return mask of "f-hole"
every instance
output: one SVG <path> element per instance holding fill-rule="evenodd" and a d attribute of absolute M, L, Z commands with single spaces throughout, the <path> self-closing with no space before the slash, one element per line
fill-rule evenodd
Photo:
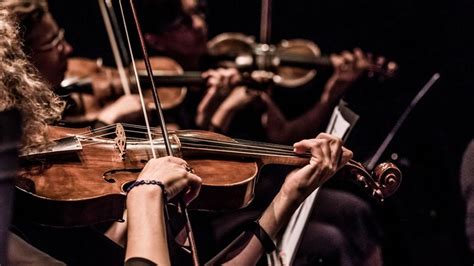
<path fill-rule="evenodd" d="M 110 183 L 114 183 L 117 181 L 112 177 L 114 174 L 121 173 L 137 173 L 141 172 L 142 168 L 123 168 L 119 169 L 111 169 L 104 172 L 102 177 L 106 182 Z"/>

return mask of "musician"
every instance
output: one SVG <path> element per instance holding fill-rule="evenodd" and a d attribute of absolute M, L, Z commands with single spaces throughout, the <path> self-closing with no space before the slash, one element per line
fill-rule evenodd
<path fill-rule="evenodd" d="M 141 257 L 149 260 L 149 265 L 169 265 L 170 261 L 165 251 L 167 247 L 163 213 L 163 193 L 171 198 L 190 188 L 184 196 L 188 202 L 198 195 L 200 183 L 200 178 L 186 170 L 186 162 L 182 159 L 170 157 L 166 157 L 150 161 L 140 175 L 135 184 L 141 184 L 131 189 L 127 199 L 128 221 L 127 259 Z M 313 156 L 308 165 L 289 174 L 279 192 L 270 205 L 258 221 L 259 226 L 271 239 L 275 238 L 280 230 L 289 220 L 291 215 L 309 194 L 332 176 L 341 166 L 347 162 L 352 155 L 350 151 L 341 149 L 341 141 L 327 134 L 320 134 L 317 138 L 300 141 L 294 144 L 295 151 L 299 153 L 310 151 Z M 267 247 L 256 235 L 247 234 L 247 239 L 243 248 L 241 240 L 231 247 L 227 254 L 217 258 L 215 262 L 220 264 L 226 262 L 236 265 L 251 265 L 256 263 Z M 144 179 L 160 181 L 163 186 L 145 185 L 139 182 Z M 342 163 L 337 163 L 341 155 Z M 155 212 L 149 210 L 160 210 Z"/>
<path fill-rule="evenodd" d="M 140 12 L 141 25 L 142 25 L 146 43 L 150 50 L 151 55 L 162 55 L 170 57 L 177 61 L 185 70 L 195 70 L 199 68 L 202 55 L 207 51 L 207 26 L 203 9 L 205 4 L 204 1 L 190 0 L 138 0 L 135 4 Z"/>
<path fill-rule="evenodd" d="M 201 125 L 208 125 L 210 129 L 242 137 L 237 130 L 244 128 L 245 137 L 249 138 L 248 116 L 240 116 L 241 120 L 233 121 L 241 110 L 246 108 L 251 110 L 250 114 L 261 123 L 263 130 L 263 138 L 267 141 L 288 144 L 299 138 L 307 138 L 322 130 L 329 119 L 333 109 L 353 83 L 357 81 L 366 70 L 371 59 L 359 49 L 354 49 L 353 53 L 345 51 L 340 54 L 333 54 L 330 58 L 335 69 L 324 85 L 319 100 L 311 102 L 318 90 L 314 88 L 305 88 L 309 95 L 297 94 L 307 102 L 305 111 L 296 111 L 287 107 L 286 112 L 276 102 L 272 95 L 265 92 L 253 93 L 243 89 L 231 90 L 232 83 L 240 80 L 239 72 L 230 70 L 215 72 L 213 77 L 209 81 L 210 85 L 198 108 L 197 122 L 206 121 Z M 326 188 L 322 188 L 319 193 L 315 204 L 314 213 L 310 218 L 295 263 L 310 265 L 317 263 L 327 263 L 337 265 L 381 265 L 382 257 L 380 244 L 381 238 L 381 233 L 375 218 L 366 202 L 347 192 Z M 266 193 L 272 189 L 270 185 L 265 185 L 265 179 L 261 178 L 259 185 L 265 187 Z M 219 85 L 218 80 L 227 80 L 230 84 L 227 88 Z M 258 110 L 251 109 L 256 102 L 266 107 Z M 290 93 L 284 93 L 287 102 L 291 102 L 292 97 L 296 97 Z M 260 110 L 261 118 L 257 116 Z M 334 202 L 340 203 L 335 207 Z M 325 243 L 320 245 L 316 243 Z"/>
<path fill-rule="evenodd" d="M 21 118 L 15 114 L 14 109 L 20 110 L 22 121 L 16 121 L 16 123 L 22 122 L 23 128 L 22 138 L 15 128 L 14 124 L 2 125 L 2 136 L 2 153 L 0 157 L 2 167 L 0 182 L 1 197 L 13 196 L 13 191 L 2 186 L 13 183 L 10 179 L 14 178 L 14 172 L 17 154 L 13 152 L 16 140 L 8 135 L 15 134 L 23 142 L 23 151 L 27 151 L 26 146 L 38 143 L 47 143 L 45 130 L 47 123 L 59 118 L 64 105 L 44 83 L 37 71 L 28 61 L 17 38 L 17 31 L 6 10 L 0 8 L 0 31 L 2 35 L 0 42 L 0 112 L 5 112 L 5 115 L 10 115 L 12 120 Z M 10 212 L 7 198 L 0 201 L 2 219 L 6 219 L 0 228 L 0 264 L 15 265 L 27 264 L 34 265 L 64 265 L 64 264 L 32 246 L 16 235 L 8 231 Z"/>
<path fill-rule="evenodd" d="M 363 73 L 372 59 L 359 49 L 330 56 L 335 71 L 319 75 L 327 77 L 327 81 L 321 85 L 323 91 L 313 88 L 306 89 L 307 95 L 300 93 L 297 99 L 294 95 L 290 95 L 295 102 L 304 102 L 305 110 L 291 110 L 290 119 L 277 103 L 280 98 L 274 99 L 272 95 L 251 92 L 244 87 L 234 87 L 242 78 L 236 69 L 222 69 L 208 70 L 204 75 L 208 80 L 207 90 L 197 104 L 195 120 L 198 127 L 223 133 L 240 138 L 262 139 L 271 142 L 290 143 L 302 138 L 310 138 L 323 129 L 334 107 L 345 92 Z M 374 265 L 381 264 L 380 246 L 378 246 L 380 234 L 371 210 L 366 203 L 356 197 L 341 191 L 322 189 L 318 199 L 318 207 L 305 235 L 300 255 L 301 263 L 309 264 L 322 263 L 337 265 L 361 265 L 371 260 L 376 261 Z M 202 9 L 203 1 L 155 0 L 142 0 L 136 2 L 140 12 L 146 41 L 152 53 L 169 56 L 190 69 L 195 69 L 204 53 L 207 39 L 207 27 Z M 272 195 L 278 190 L 278 182 L 274 180 L 287 169 L 277 169 L 263 173 L 257 186 L 256 199 L 248 209 L 225 217 L 203 216 L 202 221 L 214 219 L 238 228 L 245 220 L 258 215 L 269 203 L 271 196 L 263 197 L 261 195 Z M 208 237 L 209 233 L 198 235 L 197 239 L 204 238 L 214 242 L 216 238 L 222 243 L 232 235 L 230 227 L 223 229 L 210 229 L 216 237 Z M 200 223 L 200 217 L 193 217 L 194 223 Z M 333 202 L 341 202 L 336 209 Z M 350 227 L 347 221 L 356 221 Z M 255 124 L 248 122 L 257 120 Z"/>
<path fill-rule="evenodd" d="M 72 46 L 65 40 L 64 34 L 64 30 L 59 27 L 49 11 L 46 0 L 30 0 L 26 1 L 18 0 L 5 0 L 0 4 L 14 14 L 20 26 L 22 40 L 22 46 L 25 52 L 47 82 L 59 92 L 61 82 L 64 78 L 68 65 L 68 58 L 71 54 L 73 50 Z M 67 93 L 63 96 L 67 103 L 66 109 L 63 114 L 63 119 L 65 123 L 74 124 L 72 118 L 83 114 L 90 125 L 96 125 L 111 124 L 119 121 L 132 122 L 139 120 L 142 116 L 140 102 L 137 95 L 122 96 L 114 102 L 104 107 L 95 114 L 91 114 L 91 120 L 86 112 L 87 107 L 84 103 L 81 94 L 71 94 Z M 77 126 L 85 126 L 82 124 L 77 124 Z"/>

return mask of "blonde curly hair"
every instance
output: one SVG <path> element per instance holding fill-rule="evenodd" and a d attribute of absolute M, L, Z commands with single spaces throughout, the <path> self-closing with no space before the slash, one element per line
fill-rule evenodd
<path fill-rule="evenodd" d="M 12 15 L 2 2 L 0 6 L 0 44 L 0 111 L 8 110 L 15 108 L 21 111 L 23 123 L 23 150 L 26 151 L 28 146 L 45 146 L 49 143 L 47 137 L 47 124 L 54 122 L 60 118 L 65 105 L 53 92 L 41 77 L 36 69 L 28 60 L 23 50 L 20 42 L 18 38 L 19 30 Z"/>
<path fill-rule="evenodd" d="M 48 3 L 44 0 L 3 0 L 0 4 L 0 8 L 6 9 L 14 18 L 16 22 L 19 26 L 19 37 L 25 44 L 23 48 L 29 48 L 29 42 L 28 37 L 36 24 L 40 23 L 40 22 L 45 14 L 49 13 Z M 27 53 L 30 51 L 26 51 Z"/>

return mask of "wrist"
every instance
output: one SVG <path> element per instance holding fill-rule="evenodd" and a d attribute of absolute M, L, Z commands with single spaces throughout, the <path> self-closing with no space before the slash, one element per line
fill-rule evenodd
<path fill-rule="evenodd" d="M 339 100 L 343 95 L 346 90 L 350 84 L 350 83 L 339 80 L 336 78 L 331 78 L 326 84 L 325 88 L 321 97 L 321 102 L 327 103 L 331 104 Z"/>
<path fill-rule="evenodd" d="M 272 238 L 259 223 L 258 221 L 253 221 L 250 225 L 249 230 L 259 240 L 265 251 L 265 252 L 269 254 L 276 250 L 276 246 L 274 241 Z"/>
<path fill-rule="evenodd" d="M 143 180 L 138 180 L 134 182 L 129 186 L 127 187 L 126 191 L 128 196 L 132 195 L 132 197 L 137 197 L 134 195 L 141 195 L 141 197 L 148 198 L 154 198 L 158 197 L 163 198 L 166 202 L 167 198 L 167 192 L 163 183 L 159 181 L 155 180 L 141 179 Z"/>
<path fill-rule="evenodd" d="M 127 198 L 138 198 L 148 200 L 152 200 L 160 198 L 164 197 L 163 196 L 163 192 L 161 188 L 157 186 L 138 186 L 136 187 L 135 187 L 127 193 Z"/>
<path fill-rule="evenodd" d="M 280 191 L 275 197 L 271 204 L 265 211 L 262 216 L 258 221 L 258 223 L 261 227 L 268 235 L 272 239 L 276 238 L 281 228 L 286 225 L 295 211 L 299 205 L 292 197 L 288 197 L 287 193 Z"/>
<path fill-rule="evenodd" d="M 298 189 L 294 189 L 288 188 L 288 186 L 286 182 L 285 182 L 282 187 L 282 188 L 275 198 L 276 202 L 277 200 L 281 206 L 291 211 L 296 210 L 304 199 L 304 194 L 303 196 L 302 191 L 298 191 Z"/>

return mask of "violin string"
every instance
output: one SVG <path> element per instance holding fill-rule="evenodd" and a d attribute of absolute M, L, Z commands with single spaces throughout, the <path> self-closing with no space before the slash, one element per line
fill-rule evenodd
<path fill-rule="evenodd" d="M 280 155 L 300 157 L 304 157 L 308 154 L 297 154 L 292 151 L 285 149 L 278 149 L 271 147 L 265 147 L 244 145 L 239 143 L 225 142 L 216 141 L 201 139 L 197 140 L 194 138 L 180 137 L 181 143 L 187 147 L 192 147 L 207 148 L 216 150 L 218 148 L 222 149 L 223 148 L 234 151 L 244 152 L 259 153 L 264 153 L 268 155 Z"/>
<path fill-rule="evenodd" d="M 269 150 L 279 152 L 289 152 L 286 154 L 293 155 L 297 155 L 293 151 L 294 148 L 291 146 L 275 144 L 260 142 L 256 141 L 242 140 L 235 140 L 238 142 L 223 141 L 204 139 L 205 138 L 191 137 L 179 136 L 180 141 L 190 141 L 187 143 L 194 141 L 205 142 L 210 145 L 213 144 L 225 146 L 229 147 L 230 146 L 249 149 L 262 150 L 264 149 L 268 151 Z M 140 129 L 145 127 L 137 125 L 127 124 L 123 124 L 128 127 Z M 138 131 L 126 130 L 131 132 L 138 133 L 143 133 Z M 156 136 L 162 136 L 158 133 L 152 134 Z"/>
<path fill-rule="evenodd" d="M 115 132 L 109 132 L 107 133 L 102 134 L 98 135 L 100 134 L 90 136 L 86 136 L 86 138 L 94 137 L 95 138 L 103 138 L 110 135 L 115 135 Z M 81 134 L 80 136 L 82 136 Z"/>
<path fill-rule="evenodd" d="M 110 130 L 111 129 L 116 126 L 114 125 L 109 125 L 102 127 L 89 131 L 85 132 L 87 133 L 81 133 L 75 135 L 88 136 L 97 136 L 97 133 Z"/>
<path fill-rule="evenodd" d="M 180 136 L 179 138 L 184 145 L 187 145 L 183 148 L 194 148 L 205 149 L 209 151 L 222 152 L 222 149 L 217 149 L 218 147 L 233 148 L 235 152 L 242 152 L 247 154 L 262 155 L 276 155 L 304 157 L 312 155 L 308 152 L 300 154 L 293 153 L 293 147 L 291 146 L 254 141 L 249 140 L 235 139 L 238 142 L 212 140 L 196 137 L 192 137 Z M 99 138 L 115 134 L 115 132 L 110 132 L 99 135 L 97 133 L 111 129 L 116 126 L 112 124 L 94 130 L 89 133 L 79 134 L 83 137 L 92 136 Z M 144 129 L 147 127 L 138 125 L 123 123 L 124 128 Z M 87 146 L 101 143 L 101 141 L 87 139 L 85 140 L 91 143 L 84 144 L 81 146 Z M 127 129 L 126 132 L 146 135 L 146 131 L 133 130 Z M 131 137 L 127 137 L 127 139 L 139 141 L 146 141 L 148 138 Z M 357 162 L 351 159 L 348 163 L 357 164 Z M 154 136 L 161 136 L 161 134 L 152 132 Z M 204 142 L 206 144 L 199 144 Z M 155 127 L 151 129 L 157 129 Z"/>
<path fill-rule="evenodd" d="M 234 139 L 237 141 L 241 143 L 247 143 L 248 145 L 259 146 L 273 147 L 287 150 L 292 151 L 294 150 L 294 147 L 292 146 L 277 144 L 263 142 L 248 140 L 238 139 Z"/>
<path fill-rule="evenodd" d="M 182 140 L 183 145 L 195 146 L 206 147 L 215 149 L 219 148 L 222 149 L 226 149 L 238 151 L 254 151 L 271 153 L 278 154 L 295 155 L 292 153 L 290 153 L 286 151 L 280 150 L 270 149 L 266 149 L 262 147 L 254 148 L 243 145 L 236 143 L 237 144 L 230 143 L 208 142 L 201 142 Z"/>
<path fill-rule="evenodd" d="M 279 153 L 274 151 L 255 150 L 241 149 L 236 148 L 232 149 L 227 149 L 217 148 L 206 145 L 202 145 L 192 144 L 193 145 L 189 145 L 183 146 L 183 149 L 189 148 L 189 149 L 205 151 L 219 153 L 223 153 L 245 155 L 250 156 L 248 155 L 261 156 L 273 156 L 271 157 L 278 156 L 288 157 L 301 158 L 306 158 L 304 157 L 297 157 L 296 154 L 283 153 Z"/>
<path fill-rule="evenodd" d="M 297 155 L 293 151 L 293 147 L 289 146 L 279 145 L 274 145 L 266 143 L 260 142 L 253 142 L 249 141 L 249 144 L 245 143 L 236 142 L 222 141 L 210 140 L 201 138 L 189 137 L 180 136 L 179 138 L 182 142 L 195 143 L 204 143 L 210 145 L 215 145 L 227 147 L 234 147 L 244 149 L 262 150 L 269 151 L 282 152 L 293 155 Z"/>
<path fill-rule="evenodd" d="M 276 144 L 255 141 L 236 139 L 237 142 L 225 141 L 211 140 L 197 137 L 193 137 L 179 136 L 179 131 L 178 133 L 179 139 L 189 145 L 192 142 L 200 142 L 209 145 L 215 145 L 227 147 L 233 147 L 243 149 L 248 149 L 272 152 L 273 151 L 279 153 L 285 152 L 285 154 L 290 155 L 297 156 L 299 155 L 293 152 L 294 148 L 291 146 Z M 139 131 L 140 129 L 144 129 L 147 127 L 138 125 L 123 123 L 126 132 L 131 133 L 145 134 L 145 131 Z M 161 136 L 161 134 L 152 132 L 153 136 Z M 132 130 L 127 128 L 134 128 L 139 130 Z M 156 127 L 151 129 L 157 129 Z"/>

